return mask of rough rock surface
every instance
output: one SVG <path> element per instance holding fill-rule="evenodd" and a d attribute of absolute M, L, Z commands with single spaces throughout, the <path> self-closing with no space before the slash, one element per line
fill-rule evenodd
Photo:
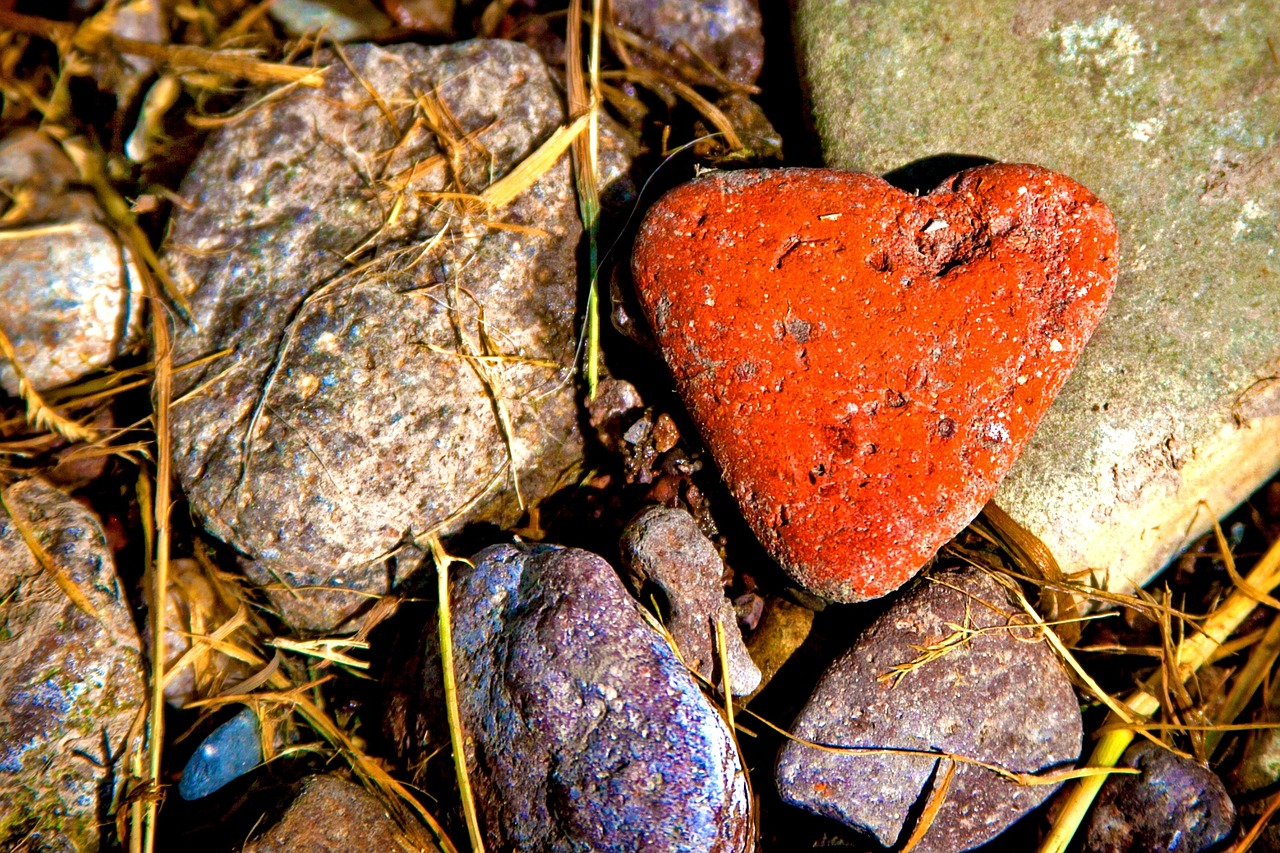
<path fill-rule="evenodd" d="M 482 190 L 541 144 L 564 120 L 564 107 L 547 69 L 531 50 L 510 41 L 473 41 L 439 47 L 354 45 L 344 52 L 362 83 L 339 60 L 330 63 L 322 90 L 299 88 L 262 106 L 212 137 L 181 188 L 191 207 L 176 216 L 165 254 L 181 285 L 191 293 L 194 323 L 179 330 L 175 359 L 179 363 L 229 347 L 235 354 L 180 376 L 178 393 L 201 389 L 174 411 L 175 465 L 190 502 L 208 529 L 248 557 L 246 571 L 257 583 L 277 585 L 272 598 L 295 628 L 328 629 L 368 600 L 358 593 L 384 593 L 404 570 L 383 560 L 408 533 L 452 530 L 467 521 L 515 522 L 520 503 L 545 496 L 582 454 L 571 380 L 578 280 L 575 253 L 581 231 L 567 156 L 504 209 L 470 214 L 434 193 Z M 618 172 L 618 142 L 604 133 L 605 180 Z M 283 593 L 277 581 L 302 589 Z"/>
<path fill-rule="evenodd" d="M 870 833 L 888 847 L 910 834 L 909 820 L 949 765 L 935 756 L 876 753 L 874 747 L 951 753 L 1026 773 L 1065 766 L 1079 757 L 1083 729 L 1075 695 L 1050 648 L 1029 629 L 1001 586 L 984 574 L 969 569 L 929 574 L 887 609 L 826 672 L 791 730 L 801 738 L 825 745 L 871 748 L 868 752 L 835 753 L 792 742 L 782 750 L 775 773 L 783 800 Z M 1053 785 L 1022 786 L 972 764 L 959 764 L 944 802 L 916 850 L 947 853 L 970 849 L 990 840 L 1053 792 Z"/>
<path fill-rule="evenodd" d="M 1118 765 L 1140 769 L 1141 775 L 1113 775 L 1106 780 L 1090 813 L 1084 849 L 1089 853 L 1125 853 L 1142 850 L 1194 853 L 1213 848 L 1232 832 L 1235 821 L 1235 809 L 1223 783 L 1213 772 L 1194 761 L 1182 758 L 1155 744 L 1143 742 L 1129 748 Z"/>
<path fill-rule="evenodd" d="M 0 509 L 0 703 L 0 849 L 97 851 L 121 767 L 117 767 L 130 726 L 145 700 L 143 660 L 131 613 L 116 578 L 113 558 L 97 519 L 82 505 L 41 480 L 25 480 L 4 488 L 3 498 L 8 510 Z M 14 521 L 20 518 L 49 556 L 97 610 L 98 619 L 79 609 L 39 565 Z"/>
<path fill-rule="evenodd" d="M 244 846 L 244 853 L 386 853 L 422 849 L 420 840 L 408 839 L 375 796 L 353 782 L 337 775 L 327 774 L 307 777 L 300 783 L 296 794 L 281 817 Z"/>
<path fill-rule="evenodd" d="M 39 390 L 64 384 L 106 365 L 121 353 L 141 315 L 141 286 L 124 251 L 109 231 L 93 219 L 97 206 L 90 193 L 69 189 L 79 179 L 74 166 L 51 139 L 33 130 L 19 130 L 0 141 L 0 196 L 9 201 L 0 238 L 0 321 L 30 382 Z M 18 392 L 17 376 L 6 359 L 0 366 L 0 387 L 12 395 Z"/>
<path fill-rule="evenodd" d="M 686 665 L 710 681 L 719 682 L 720 661 L 715 628 L 717 620 L 724 624 L 730 688 L 733 695 L 745 695 L 753 692 L 761 681 L 761 673 L 754 663 L 744 643 L 733 606 L 725 597 L 723 586 L 724 565 L 712 542 L 703 535 L 693 517 L 683 510 L 654 506 L 644 510 L 632 520 L 622 534 L 620 545 L 623 564 L 628 569 L 634 590 L 641 591 L 646 583 L 653 583 L 664 592 L 669 611 L 665 624 Z"/>
<path fill-rule="evenodd" d="M 1062 393 L 997 494 L 998 504 L 1048 545 L 1064 572 L 1096 569 L 1116 589 L 1142 583 L 1280 467 L 1280 232 L 1280 94 L 1273 51 L 1275 4 L 1268 0 L 1209 6 L 1193 0 L 1091 2 L 978 0 L 960 14 L 946 0 L 906 3 L 799 0 L 796 16 L 801 61 L 810 87 L 813 112 L 829 165 L 883 174 L 924 158 L 956 154 L 1037 163 L 1073 176 L 1110 205 L 1121 233 L 1121 270 L 1111 308 Z"/>
<path fill-rule="evenodd" d="M 1106 307 L 1116 272 L 1116 233 L 1109 211 L 1090 191 L 1068 178 L 1033 166 L 991 165 L 963 172 L 920 198 L 869 175 L 816 169 L 754 170 L 704 175 L 668 193 L 647 213 L 631 261 L 639 297 L 689 411 L 752 529 L 774 558 L 809 591 L 845 602 L 876 598 L 902 585 L 982 509 L 1014 461 L 1068 374 Z"/>
<path fill-rule="evenodd" d="M 496 546 L 476 554 L 474 570 L 457 571 L 452 584 L 453 636 L 461 715 L 468 736 L 467 759 L 488 842 L 494 850 L 733 851 L 749 849 L 750 822 L 745 773 L 727 726 L 660 635 L 645 622 L 612 568 L 597 556 L 581 550 Z"/>
<path fill-rule="evenodd" d="M 716 75 L 706 69 L 707 62 L 731 82 L 748 85 L 754 83 L 763 65 L 764 41 L 761 29 L 762 20 L 757 0 L 689 0 L 677 3 L 664 0 L 617 0 L 611 5 L 618 25 L 644 37 L 685 63 L 701 82 L 716 83 Z M 644 52 L 636 52 L 635 58 L 642 63 L 654 63 Z"/>

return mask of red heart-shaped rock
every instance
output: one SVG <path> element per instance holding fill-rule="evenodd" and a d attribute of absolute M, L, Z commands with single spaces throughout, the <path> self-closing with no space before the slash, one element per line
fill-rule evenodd
<path fill-rule="evenodd" d="M 1065 177 L 1035 166 L 998 164 L 962 172 L 925 197 L 912 196 L 871 175 L 815 169 L 758 170 L 705 175 L 665 195 L 643 220 L 633 257 L 633 272 L 642 303 L 688 408 L 753 530 L 775 559 L 809 590 L 843 602 L 879 597 L 904 583 L 990 499 L 1064 381 L 1105 310 L 1117 273 L 1117 237 L 1110 211 L 1089 190 Z"/>

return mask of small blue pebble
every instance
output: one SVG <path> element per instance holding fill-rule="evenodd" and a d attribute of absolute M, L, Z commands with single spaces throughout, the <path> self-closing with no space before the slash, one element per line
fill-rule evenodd
<path fill-rule="evenodd" d="M 255 767 L 262 762 L 261 733 L 257 714 L 250 708 L 246 708 L 214 731 L 204 740 L 187 762 L 178 786 L 178 793 L 184 800 L 191 801 L 208 796 Z"/>

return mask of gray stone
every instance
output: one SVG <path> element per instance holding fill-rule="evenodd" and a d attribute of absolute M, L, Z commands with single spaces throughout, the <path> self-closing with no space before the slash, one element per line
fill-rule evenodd
<path fill-rule="evenodd" d="M 438 850 L 421 832 L 412 838 L 399 828 L 376 797 L 355 783 L 335 774 L 308 776 L 298 786 L 283 815 L 244 846 L 244 853 L 388 853 L 401 850 Z"/>
<path fill-rule="evenodd" d="M 800 0 L 795 21 L 815 118 L 829 164 L 881 174 L 924 158 L 953 154 L 1041 164 L 1088 185 L 1111 207 L 1121 233 L 1120 276 L 1110 309 L 1070 379 L 995 498 L 1001 507 L 1047 544 L 1065 572 L 1094 569 L 1111 588 L 1124 589 L 1146 582 L 1169 558 L 1280 468 L 1280 285 L 1280 87 L 1267 37 L 1274 25 L 1275 5 L 1267 0 L 1210 6 L 1191 0 L 1097 2 L 981 0 L 957 14 L 954 4 L 933 0 L 918 3 Z"/>
<path fill-rule="evenodd" d="M 98 207 L 90 194 L 68 189 L 78 176 L 72 163 L 47 136 L 26 129 L 9 135 L 0 145 L 0 194 L 12 200 L 0 234 L 0 271 L 5 285 L 0 288 L 0 320 L 26 376 L 38 390 L 68 383 L 106 365 L 116 358 L 137 331 L 141 315 L 141 286 L 129 257 L 110 231 L 92 219 Z M 0 358 L 0 387 L 11 394 L 18 394 L 18 378 L 8 361 Z"/>
<path fill-rule="evenodd" d="M 244 554 L 250 579 L 274 587 L 271 598 L 294 627 L 326 631 L 400 579 L 407 561 L 385 562 L 406 536 L 455 530 L 470 520 L 514 524 L 525 505 L 543 498 L 582 457 L 572 378 L 578 277 L 575 254 L 581 231 L 567 156 L 505 208 L 487 214 L 438 196 L 462 188 L 478 193 L 521 161 L 564 121 L 564 106 L 547 68 L 529 48 L 508 41 L 473 41 L 439 47 L 354 45 L 344 51 L 360 82 L 338 60 L 330 63 L 322 90 L 299 88 L 260 107 L 211 138 L 182 187 L 192 207 L 177 214 L 164 255 L 192 302 L 194 323 L 176 335 L 176 362 L 232 347 L 234 354 L 178 377 L 178 394 L 197 391 L 174 408 L 175 468 L 193 507 L 209 530 Z M 618 136 L 601 134 L 606 182 L 622 168 Z"/>
<path fill-rule="evenodd" d="M 782 800 L 868 832 L 888 847 L 909 835 L 909 819 L 950 763 L 935 753 L 945 752 L 1027 774 L 1068 765 L 1079 756 L 1083 728 L 1075 694 L 1049 645 L 1035 634 L 999 584 L 978 570 L 951 570 L 926 576 L 895 602 L 861 634 L 851 649 L 830 665 L 791 730 L 799 737 L 823 745 L 862 748 L 846 752 L 827 751 L 791 741 L 780 755 L 776 775 Z M 976 764 L 958 763 L 947 797 L 915 850 L 954 853 L 984 844 L 1050 795 L 1056 785 L 1021 785 Z M 925 754 L 875 752 L 877 748 L 916 750 Z"/>
<path fill-rule="evenodd" d="M 640 593 L 646 583 L 654 583 L 666 596 L 669 612 L 665 625 L 687 666 L 709 682 L 719 682 L 720 658 L 717 645 L 716 622 L 723 623 L 731 693 L 735 695 L 751 694 L 761 682 L 761 674 L 744 644 L 733 605 L 725 598 L 723 585 L 724 565 L 712 542 L 704 536 L 692 516 L 683 510 L 652 506 L 640 512 L 622 533 L 620 547 L 623 564 L 629 573 L 633 589 Z"/>
<path fill-rule="evenodd" d="M 1085 832 L 1087 853 L 1124 853 L 1147 850 L 1174 853 L 1197 853 L 1223 842 L 1235 827 L 1235 808 L 1222 782 L 1213 772 L 1194 761 L 1177 756 L 1159 745 L 1144 741 L 1128 748 L 1118 765 L 1141 770 L 1139 775 L 1111 775 L 1105 782 L 1091 811 Z"/>
<path fill-rule="evenodd" d="M 131 725 L 146 701 L 143 659 L 131 612 L 116 577 L 113 558 L 97 519 L 84 506 L 41 480 L 24 480 L 4 488 L 3 499 L 14 515 L 0 508 L 0 840 L 0 849 L 96 851 L 101 845 L 112 800 L 125 768 L 118 766 Z M 57 567 L 69 578 L 98 613 L 98 619 L 77 607 L 36 560 L 13 519 L 20 517 Z"/>
<path fill-rule="evenodd" d="M 579 550 L 539 547 L 530 551 L 498 545 L 476 554 L 473 570 L 456 571 L 452 586 L 453 642 L 466 756 L 488 843 L 493 850 L 596 851 L 736 851 L 748 849 L 751 829 L 745 771 L 727 725 L 659 633 L 648 626 L 612 568 L 598 556 Z"/>

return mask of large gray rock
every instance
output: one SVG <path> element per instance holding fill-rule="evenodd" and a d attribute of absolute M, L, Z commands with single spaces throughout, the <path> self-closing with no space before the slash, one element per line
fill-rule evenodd
<path fill-rule="evenodd" d="M 1280 235 L 1280 87 L 1267 38 L 1275 26 L 1275 3 L 1258 0 L 1209 7 L 1195 0 L 1094 2 L 978 0 L 958 15 L 952 3 L 800 0 L 795 21 L 815 118 L 829 164 L 883 174 L 923 158 L 952 154 L 1037 163 L 1065 173 L 1089 187 L 1111 207 L 1121 234 L 1121 272 L 1111 307 L 1072 376 L 998 494 L 996 502 L 1049 546 L 1064 570 L 1097 569 L 1114 589 L 1146 582 L 1170 557 L 1280 468 Z"/>
<path fill-rule="evenodd" d="M 452 586 L 453 642 L 466 756 L 488 843 L 494 850 L 727 852 L 749 850 L 751 820 L 745 770 L 726 724 L 661 635 L 647 624 L 612 568 L 601 558 L 582 550 L 541 547 L 530 550 L 498 545 L 476 554 L 474 569 L 456 570 Z M 436 688 L 428 683 L 424 692 L 430 702 Z"/>
<path fill-rule="evenodd" d="M 850 749 L 837 753 L 792 740 L 780 754 L 776 773 L 779 791 L 785 801 L 867 832 L 888 848 L 906 839 L 917 810 L 951 763 L 936 756 L 939 751 L 1025 774 L 1066 767 L 1079 756 L 1083 728 L 1075 695 L 1051 648 L 1025 621 L 999 584 L 976 570 L 952 570 L 927 575 L 890 606 L 824 674 L 791 731 L 808 742 Z M 953 853 L 985 844 L 1052 793 L 1055 785 L 1022 785 L 974 763 L 958 763 L 946 798 L 915 850 L 921 853 Z"/>
<path fill-rule="evenodd" d="M 385 593 L 405 570 L 383 560 L 406 535 L 452 531 L 469 520 L 513 524 L 525 503 L 544 497 L 582 455 L 572 380 L 580 225 L 567 156 L 513 202 L 495 213 L 457 205 L 437 193 L 480 191 L 521 161 L 565 120 L 561 96 L 542 60 L 522 44 L 475 40 L 441 47 L 356 45 L 344 51 L 358 81 L 341 60 L 330 63 L 323 90 L 296 89 L 253 110 L 211 138 L 181 189 L 191 209 L 178 212 L 165 256 L 192 301 L 194 323 L 177 334 L 175 362 L 231 347 L 235 353 L 179 377 L 178 394 L 200 389 L 174 409 L 175 467 L 192 505 L 209 530 L 247 556 L 250 578 L 274 586 L 273 600 L 296 627 L 327 630 L 368 600 L 366 593 Z M 619 171 L 618 139 L 602 136 L 607 179 Z"/>
<path fill-rule="evenodd" d="M 84 506 L 41 480 L 25 480 L 4 488 L 4 501 L 97 612 L 98 619 L 77 607 L 38 563 L 8 511 L 0 510 L 0 850 L 95 851 L 100 847 L 108 812 L 124 769 L 118 765 L 132 723 L 145 701 L 145 681 L 140 643 L 128 605 L 115 574 L 114 561 L 99 523 Z"/>

